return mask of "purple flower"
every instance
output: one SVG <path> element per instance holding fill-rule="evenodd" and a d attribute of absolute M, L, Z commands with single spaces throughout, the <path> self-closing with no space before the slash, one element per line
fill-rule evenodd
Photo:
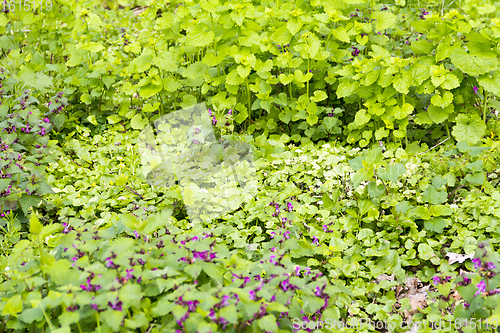
<path fill-rule="evenodd" d="M 134 231 L 134 234 L 137 240 L 139 237 L 140 237 L 138 232 L 136 231 Z"/>
<path fill-rule="evenodd" d="M 477 88 L 479 87 L 475 86 L 473 88 L 475 94 L 477 94 L 479 89 Z"/>
<path fill-rule="evenodd" d="M 249 299 L 251 300 L 255 300 L 256 298 L 256 296 L 255 291 L 251 290 L 250 292 L 249 290 Z"/>
<path fill-rule="evenodd" d="M 200 143 L 197 139 L 193 139 L 193 143 L 195 144 L 199 144 Z"/>
<path fill-rule="evenodd" d="M 433 278 L 433 282 L 436 287 L 441 281 L 440 282 L 440 277 L 436 276 Z"/>
<path fill-rule="evenodd" d="M 480 258 L 476 258 L 471 261 L 474 263 L 474 269 L 479 269 L 481 265 L 481 260 Z"/>
<path fill-rule="evenodd" d="M 486 291 L 486 283 L 483 279 L 476 287 L 478 288 L 478 290 L 475 295 L 476 296 L 480 294 L 481 293 L 487 292 Z"/>
<path fill-rule="evenodd" d="M 317 237 L 315 236 L 313 236 L 313 242 L 311 243 L 315 244 L 319 246 L 319 241 Z"/>
<path fill-rule="evenodd" d="M 273 254 L 273 255 L 270 256 L 270 262 L 274 264 L 275 265 L 277 264 L 276 260 L 275 260 L 277 256 Z"/>
<path fill-rule="evenodd" d="M 300 268 L 301 267 L 297 266 L 295 268 L 295 274 L 298 276 L 300 276 Z"/>
<path fill-rule="evenodd" d="M 229 115 L 232 115 L 232 110 L 231 108 L 228 112 Z"/>
<path fill-rule="evenodd" d="M 284 234 L 284 237 L 287 241 L 290 237 L 290 231 L 287 230 Z"/>
<path fill-rule="evenodd" d="M 486 267 L 488 270 L 492 270 L 496 268 L 496 267 L 492 262 L 488 262 L 486 263 Z"/>
<path fill-rule="evenodd" d="M 108 306 L 109 306 L 114 310 L 118 311 L 122 311 L 122 302 L 117 299 L 114 303 L 108 302 Z"/>
<path fill-rule="evenodd" d="M 214 115 L 213 117 L 212 124 L 215 125 L 217 124 L 217 121 Z"/>
<path fill-rule="evenodd" d="M 292 203 L 288 202 L 287 205 L 287 209 L 290 213 L 291 212 L 293 211 L 293 207 Z"/>
<path fill-rule="evenodd" d="M 322 226 L 323 232 L 327 232 L 328 230 L 328 225 L 324 225 Z"/>
<path fill-rule="evenodd" d="M 207 110 L 209 111 L 208 115 L 209 113 L 209 116 L 213 116 L 212 115 L 211 109 Z"/>

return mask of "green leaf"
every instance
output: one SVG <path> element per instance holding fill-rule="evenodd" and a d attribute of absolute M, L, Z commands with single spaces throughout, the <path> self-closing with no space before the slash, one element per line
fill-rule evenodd
<path fill-rule="evenodd" d="M 452 214 L 453 213 L 453 209 L 448 206 L 444 205 L 434 205 L 430 207 L 430 214 L 433 216 L 447 216 Z"/>
<path fill-rule="evenodd" d="M 411 44 L 411 48 L 414 53 L 418 55 L 426 55 L 431 54 L 434 47 L 434 45 L 429 42 L 425 40 L 421 39 L 422 40 L 412 42 Z"/>
<path fill-rule="evenodd" d="M 375 19 L 375 29 L 378 30 L 384 30 L 389 28 L 393 26 L 396 21 L 396 16 L 393 14 L 387 11 L 377 11 L 373 13 L 373 17 L 371 18 Z"/>
<path fill-rule="evenodd" d="M 315 115 L 308 115 L 306 119 L 306 122 L 311 126 L 315 125 L 318 121 L 318 117 Z"/>
<path fill-rule="evenodd" d="M 453 137 L 459 142 L 466 142 L 470 145 L 473 145 L 479 141 L 480 141 L 486 130 L 486 126 L 480 117 L 476 114 L 460 114 L 456 119 L 456 124 L 453 128 L 452 133 Z"/>
<path fill-rule="evenodd" d="M 204 47 L 211 44 L 213 41 L 215 36 L 213 32 L 207 24 L 202 23 L 198 22 L 195 27 L 190 26 L 187 31 L 186 40 L 186 44 L 190 46 L 199 47 Z"/>
<path fill-rule="evenodd" d="M 358 111 L 355 116 L 355 124 L 360 127 L 368 122 L 371 118 L 371 117 L 370 113 L 367 113 L 365 109 L 362 109 Z"/>
<path fill-rule="evenodd" d="M 18 318 L 22 321 L 28 324 L 30 324 L 33 322 L 37 322 L 42 320 L 44 316 L 43 315 L 42 309 L 40 307 L 36 307 L 34 308 L 28 309 L 24 311 L 20 314 Z"/>
<path fill-rule="evenodd" d="M 2 311 L 2 316 L 5 316 L 10 315 L 15 316 L 23 310 L 23 303 L 21 295 L 15 295 L 8 299 L 8 300 L 4 307 Z"/>
<path fill-rule="evenodd" d="M 224 268 L 220 267 L 215 264 L 207 262 L 200 262 L 199 265 L 200 265 L 202 270 L 214 281 L 218 282 L 222 282 L 222 277 L 225 272 Z"/>
<path fill-rule="evenodd" d="M 328 98 L 327 93 L 322 90 L 317 90 L 314 92 L 314 96 L 312 96 L 310 97 L 311 101 L 318 102 L 320 102 Z"/>
<path fill-rule="evenodd" d="M 444 96 L 441 96 L 437 94 L 433 96 L 432 95 L 431 101 L 432 105 L 434 105 L 438 107 L 443 108 L 447 107 L 453 100 L 453 95 L 451 92 L 447 91 L 445 91 L 443 95 Z"/>
<path fill-rule="evenodd" d="M 42 73 L 34 73 L 31 69 L 27 67 L 23 67 L 19 72 L 16 78 L 24 84 L 29 87 L 39 90 L 43 92 L 46 90 L 45 88 L 52 86 L 52 78 Z"/>
<path fill-rule="evenodd" d="M 234 305 L 228 305 L 230 306 L 223 307 L 219 312 L 219 317 L 221 317 L 228 321 L 228 322 L 232 324 L 236 324 L 238 321 L 238 313 Z"/>
<path fill-rule="evenodd" d="M 162 69 L 169 72 L 174 72 L 178 69 L 177 62 L 175 58 L 173 53 L 169 51 L 163 51 L 158 54 L 158 56 L 154 58 L 153 63 L 161 69 Z"/>
<path fill-rule="evenodd" d="M 424 227 L 428 230 L 438 233 L 442 233 L 447 224 L 447 220 L 444 219 L 440 217 L 434 217 L 424 222 Z M 420 250 L 420 245 L 424 245 L 420 243 L 419 248 L 419 252 Z"/>
<path fill-rule="evenodd" d="M 347 31 L 345 27 L 343 26 L 338 26 L 338 27 L 332 30 L 331 32 L 335 38 L 336 38 L 341 41 L 346 43 L 350 43 L 350 39 Z"/>
<path fill-rule="evenodd" d="M 132 128 L 139 130 L 143 129 L 149 123 L 147 119 L 143 119 L 140 114 L 136 114 L 131 120 L 131 124 Z"/>
<path fill-rule="evenodd" d="M 472 174 L 467 174 L 465 178 L 465 180 L 471 183 L 471 184 L 482 185 L 483 185 L 486 180 L 486 178 L 485 174 L 481 172 L 479 172 Z"/>
<path fill-rule="evenodd" d="M 41 233 L 43 226 L 39 221 L 38 217 L 34 214 L 32 214 L 30 218 L 30 232 L 36 235 L 38 235 Z"/>
<path fill-rule="evenodd" d="M 119 299 L 123 302 L 125 307 L 128 307 L 133 305 L 134 304 L 140 304 L 141 299 L 143 296 L 143 294 L 141 290 L 141 286 L 138 284 L 127 283 L 119 289 Z"/>
<path fill-rule="evenodd" d="M 422 194 L 424 201 L 435 205 L 440 204 L 446 201 L 447 199 L 447 193 L 445 192 L 438 192 L 432 185 L 428 185 L 426 189 Z"/>
<path fill-rule="evenodd" d="M 489 74 L 487 74 L 483 75 L 478 78 L 478 83 L 487 91 L 497 96 L 498 97 L 500 97 L 500 71 L 498 70 L 494 72 L 493 76 Z"/>
<path fill-rule="evenodd" d="M 29 211 L 28 213 L 29 208 L 33 206 L 37 206 L 42 200 L 39 196 L 33 195 L 29 195 L 23 194 L 19 200 L 19 202 L 26 217 L 27 216 L 28 216 Z"/>
<path fill-rule="evenodd" d="M 121 331 L 120 330 L 121 323 L 126 314 L 122 311 L 118 311 L 110 309 L 108 309 L 99 316 L 103 317 L 105 323 L 115 332 Z"/>
<path fill-rule="evenodd" d="M 418 247 L 419 257 L 425 260 L 428 260 L 435 255 L 432 249 L 429 245 L 424 243 L 420 243 Z"/>
<path fill-rule="evenodd" d="M 353 81 L 352 84 L 348 78 L 341 78 L 339 81 L 339 85 L 337 88 L 336 95 L 337 93 L 337 98 L 342 98 L 347 97 L 353 94 L 359 86 L 359 84 L 357 81 Z"/>
<path fill-rule="evenodd" d="M 278 332 L 278 327 L 276 323 L 276 319 L 274 315 L 270 314 L 258 319 L 258 324 L 259 328 L 263 331 L 274 332 Z"/>
<path fill-rule="evenodd" d="M 87 118 L 87 119 L 91 124 L 96 125 L 97 125 L 97 121 L 95 115 L 89 115 Z"/>
<path fill-rule="evenodd" d="M 441 123 L 448 119 L 450 113 L 453 112 L 453 104 L 449 104 L 446 108 L 440 108 L 433 105 L 429 105 L 427 112 L 430 119 L 435 123 Z"/>
<path fill-rule="evenodd" d="M 155 95 L 160 92 L 163 88 L 163 86 L 161 85 L 156 85 L 152 83 L 150 83 L 144 86 L 139 89 L 139 94 L 140 92 L 141 97 L 146 99 L 151 97 Z"/>
<path fill-rule="evenodd" d="M 289 43 L 293 36 L 290 32 L 287 27 L 287 24 L 283 24 L 281 27 L 276 30 L 275 31 L 272 35 L 272 40 L 279 45 L 285 45 Z"/>
<path fill-rule="evenodd" d="M 451 73 L 447 73 L 444 80 L 441 84 L 441 87 L 444 89 L 450 90 L 456 88 L 460 86 L 460 83 L 456 75 Z"/>
<path fill-rule="evenodd" d="M 469 74 L 467 75 L 475 76 L 484 74 L 496 69 L 498 65 L 497 55 L 493 52 L 489 52 L 479 53 L 475 52 L 468 53 L 462 49 L 455 49 L 450 53 L 450 57 L 453 64 L 459 69 L 463 72 Z"/>
<path fill-rule="evenodd" d="M 80 318 L 78 312 L 74 312 L 64 311 L 59 317 L 59 322 L 64 326 L 69 326 L 72 324 L 79 322 Z"/>

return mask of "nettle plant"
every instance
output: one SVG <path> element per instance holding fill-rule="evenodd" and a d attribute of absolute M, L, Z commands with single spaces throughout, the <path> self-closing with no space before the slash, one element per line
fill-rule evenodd
<path fill-rule="evenodd" d="M 466 332 L 494 332 L 500 325 L 500 312 L 498 308 L 500 289 L 500 272 L 498 259 L 499 255 L 493 249 L 487 240 L 477 243 L 477 250 L 472 261 L 472 265 L 465 265 L 471 268 L 476 272 L 463 271 L 457 276 L 457 272 L 443 272 L 435 276 L 432 280 L 434 291 L 429 293 L 429 297 L 432 301 L 427 308 L 414 316 L 413 320 L 420 320 L 425 319 L 430 322 L 445 321 L 450 333 L 454 328 Z"/>
<path fill-rule="evenodd" d="M 28 89 L 16 94 L 10 80 L 4 80 L 8 82 L 2 89 L 0 111 L 0 130 L 2 134 L 0 141 L 0 146 L 2 152 L 0 162 L 0 218 L 20 213 L 22 208 L 23 216 L 28 216 L 28 209 L 32 206 L 37 206 L 42 200 L 41 195 L 52 192 L 49 185 L 44 181 L 45 169 L 49 162 L 54 162 L 54 158 L 50 152 L 53 143 L 49 142 L 49 133 L 52 129 L 54 124 L 60 128 L 63 107 L 67 104 L 66 99 L 62 97 L 62 93 L 58 93 L 49 104 L 48 109 L 44 108 Z"/>
<path fill-rule="evenodd" d="M 30 220 L 30 238 L 17 243 L 12 253 L 0 266 L 5 272 L 0 288 L 7 300 L 0 302 L 3 329 L 60 329 L 67 331 L 125 332 L 131 329 L 139 329 L 143 332 L 211 332 L 292 332 L 292 318 L 340 318 L 339 304 L 350 291 L 340 282 L 330 283 L 321 272 L 292 262 L 289 251 L 293 246 L 293 237 L 283 241 L 284 249 L 271 248 L 254 260 L 247 260 L 235 250 L 230 250 L 224 241 L 225 226 L 210 229 L 195 228 L 189 231 L 177 227 L 177 223 L 168 210 L 140 222 L 136 229 L 127 227 L 126 234 L 119 233 L 116 226 L 101 230 L 93 224 L 72 218 L 63 224 L 42 225 L 34 214 Z"/>

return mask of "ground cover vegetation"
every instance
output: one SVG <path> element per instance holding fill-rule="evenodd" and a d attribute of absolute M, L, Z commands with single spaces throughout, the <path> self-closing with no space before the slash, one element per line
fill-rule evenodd
<path fill-rule="evenodd" d="M 163 3 L 149 0 L 5 2 L 0 7 L 0 272 L 0 330 L 7 332 L 324 332 L 417 332 L 433 332 L 493 332 L 500 322 L 500 265 L 497 251 L 500 241 L 499 140 L 500 80 L 500 3 L 487 0 L 429 1 L 321 0 L 230 1 L 210 0 Z M 169 113 L 205 102 L 217 139 L 243 141 L 252 146 L 258 186 L 234 211 L 194 223 L 190 218 L 180 184 L 150 184 L 144 176 L 139 144 L 141 130 Z M 360 325 L 360 321 L 386 325 Z"/>

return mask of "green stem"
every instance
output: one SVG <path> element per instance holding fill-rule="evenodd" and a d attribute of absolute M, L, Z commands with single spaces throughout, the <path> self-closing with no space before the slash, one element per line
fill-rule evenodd
<path fill-rule="evenodd" d="M 100 326 L 100 324 L 99 315 L 97 311 L 95 314 L 97 324 L 98 332 L 99 333 L 101 333 Z"/>
<path fill-rule="evenodd" d="M 308 58 L 307 72 L 306 74 L 310 73 L 309 72 L 310 64 L 310 58 Z M 309 98 L 309 79 L 307 82 L 307 95 Z"/>
<path fill-rule="evenodd" d="M 50 319 L 47 315 L 43 308 L 42 309 L 41 304 L 39 305 L 42 310 L 42 312 L 49 325 L 49 327 L 51 331 L 52 332 L 54 328 L 53 329 L 53 324 L 52 324 Z"/>
<path fill-rule="evenodd" d="M 450 131 L 449 129 L 448 120 L 446 120 L 445 124 L 447 132 L 448 137 L 451 139 Z"/>
<path fill-rule="evenodd" d="M 247 75 L 246 82 L 247 97 L 248 109 L 248 116 L 249 122 L 250 124 L 251 116 L 251 106 L 249 85 L 249 80 Z"/>
<path fill-rule="evenodd" d="M 487 104 L 487 100 L 488 96 L 486 90 L 485 91 L 483 87 L 484 96 L 483 105 L 483 120 L 485 123 L 486 125 L 486 114 Z"/>

